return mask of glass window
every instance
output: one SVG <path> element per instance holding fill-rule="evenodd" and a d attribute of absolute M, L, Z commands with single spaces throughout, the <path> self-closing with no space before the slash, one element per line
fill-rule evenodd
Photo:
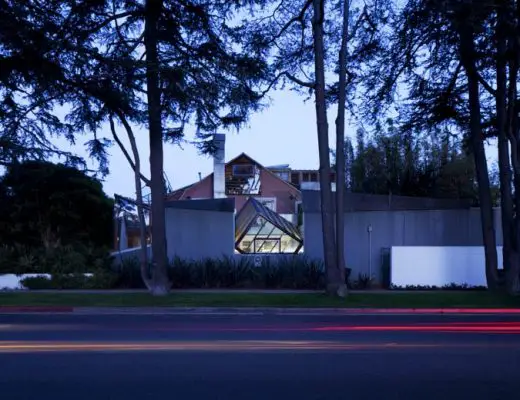
<path fill-rule="evenodd" d="M 250 164 L 237 164 L 232 166 L 233 176 L 248 177 L 254 176 L 254 166 Z"/>
<path fill-rule="evenodd" d="M 253 246 L 255 237 L 255 235 L 246 235 L 240 242 L 237 247 L 241 251 L 246 253 L 250 253 L 254 252 Z"/>
<path fill-rule="evenodd" d="M 278 239 L 255 239 L 254 243 L 255 253 L 274 253 L 272 252 L 279 253 L 280 251 L 280 240 Z"/>
<path fill-rule="evenodd" d="M 235 221 L 235 246 L 237 250 L 243 253 L 296 253 L 302 246 L 302 239 L 301 234 L 297 226 L 286 220 L 263 204 L 258 200 L 251 197 L 238 214 Z"/>

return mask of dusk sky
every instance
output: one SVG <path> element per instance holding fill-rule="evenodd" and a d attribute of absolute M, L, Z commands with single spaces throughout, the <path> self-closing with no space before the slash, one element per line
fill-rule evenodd
<path fill-rule="evenodd" d="M 305 97 L 289 90 L 274 92 L 272 93 L 270 106 L 262 112 L 253 115 L 248 124 L 237 133 L 232 131 L 220 131 L 226 134 L 226 162 L 244 152 L 265 166 L 280 164 L 290 164 L 292 168 L 309 169 L 317 169 L 318 163 L 317 140 L 314 103 L 312 99 L 304 103 Z M 204 176 L 212 172 L 212 159 L 208 156 L 199 155 L 197 149 L 188 143 L 181 148 L 165 143 L 164 166 L 169 181 L 174 189 L 197 181 L 199 172 Z M 115 193 L 131 197 L 136 196 L 132 171 L 119 148 L 114 144 L 109 150 L 110 156 L 110 174 L 104 181 L 104 191 L 111 196 Z M 146 129 L 135 129 L 144 174 L 149 177 L 149 154 L 148 135 Z M 331 147 L 335 147 L 335 121 L 336 107 L 329 109 L 329 133 Z M 87 157 L 82 144 L 89 139 L 85 136 L 78 138 L 75 152 L 82 156 Z M 124 129 L 119 126 L 118 133 L 130 152 Z M 108 138 L 112 138 L 108 125 L 103 133 Z M 68 145 L 62 140 L 58 140 L 58 145 L 64 149 Z M 347 134 L 351 134 L 356 130 L 347 127 Z M 188 136 L 193 135 L 193 127 Z"/>
<path fill-rule="evenodd" d="M 265 166 L 289 163 L 292 168 L 303 169 L 318 169 L 318 153 L 314 103 L 312 98 L 305 103 L 305 97 L 289 90 L 272 92 L 270 106 L 263 111 L 253 115 L 248 124 L 239 131 L 219 131 L 226 134 L 226 162 L 243 152 Z M 204 176 L 212 172 L 212 160 L 210 156 L 199 155 L 197 149 L 188 143 L 181 148 L 171 144 L 164 144 L 164 168 L 173 190 L 197 181 L 199 172 Z M 115 193 L 130 197 L 136 197 L 132 171 L 119 148 L 115 144 L 109 149 L 110 157 L 110 175 L 104 180 L 104 191 L 112 197 Z M 149 177 L 149 148 L 147 131 L 141 128 L 135 130 L 141 158 L 142 172 Z M 329 138 L 331 147 L 335 148 L 335 130 L 336 106 L 329 109 Z M 74 151 L 83 157 L 87 155 L 82 145 L 89 137 L 79 137 Z M 489 161 L 496 161 L 496 146 L 492 145 L 486 149 Z M 118 133 L 130 152 L 130 147 L 126 139 L 126 134 L 122 127 L 118 127 Z M 356 129 L 355 125 L 349 126 L 347 117 L 346 136 L 353 136 Z M 58 140 L 57 144 L 62 148 L 67 148 L 68 144 L 63 140 Z M 111 134 L 108 125 L 103 132 L 105 136 L 111 139 Z M 188 130 L 188 138 L 192 138 L 194 127 Z"/>

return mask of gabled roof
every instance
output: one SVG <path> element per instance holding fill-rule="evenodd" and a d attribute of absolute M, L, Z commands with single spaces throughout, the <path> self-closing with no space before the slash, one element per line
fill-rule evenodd
<path fill-rule="evenodd" d="M 243 157 L 247 158 L 249 160 L 253 163 L 285 184 L 289 187 L 294 190 L 298 191 L 300 190 L 290 183 L 286 181 L 281 178 L 268 168 L 264 166 L 252 158 L 248 155 L 243 152 L 237 156 L 225 163 L 226 166 L 234 162 Z M 171 192 L 166 195 L 170 200 L 179 200 L 175 198 L 177 194 L 181 198 L 185 191 L 202 182 L 208 178 L 213 177 L 213 173 L 209 174 L 200 180 L 189 185 L 182 187 Z"/>

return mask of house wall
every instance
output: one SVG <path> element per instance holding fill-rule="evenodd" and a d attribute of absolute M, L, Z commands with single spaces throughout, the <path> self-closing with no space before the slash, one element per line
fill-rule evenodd
<path fill-rule="evenodd" d="M 256 197 L 275 197 L 277 210 L 278 214 L 294 214 L 295 210 L 295 203 L 301 200 L 301 192 L 266 170 L 262 169 L 260 173 L 260 179 L 261 183 L 260 190 L 260 194 Z M 187 189 L 184 193 L 178 200 L 184 200 L 190 197 L 194 199 L 200 198 L 207 199 L 213 198 L 212 174 L 198 183 Z M 239 211 L 250 196 L 248 195 L 242 195 L 240 196 L 228 196 L 235 198 L 236 211 Z"/>
<path fill-rule="evenodd" d="M 373 275 L 376 280 L 380 281 L 382 277 L 381 268 L 381 259 L 382 249 L 394 246 L 482 246 L 482 237 L 479 209 L 443 210 L 385 211 L 355 211 L 345 213 L 345 222 L 344 226 L 345 238 L 344 247 L 347 267 L 352 268 L 352 276 L 356 278 L 360 273 Z M 304 253 L 311 258 L 323 258 L 322 230 L 321 215 L 317 212 L 305 212 L 304 217 Z M 502 244 L 501 228 L 499 210 L 495 210 L 495 229 L 497 233 L 497 246 Z M 419 258 L 410 261 L 410 268 L 425 262 Z M 372 226 L 372 232 L 368 232 L 368 226 Z"/>
<path fill-rule="evenodd" d="M 183 258 L 194 259 L 199 259 L 209 257 L 219 258 L 225 256 L 233 256 L 234 252 L 234 213 L 230 212 L 186 209 L 172 208 L 166 208 L 166 224 L 167 254 L 170 259 L 176 256 Z"/>
<path fill-rule="evenodd" d="M 301 192 L 297 189 L 270 172 L 263 169 L 260 174 L 261 184 L 261 197 L 276 197 L 276 212 L 280 214 L 293 214 L 295 211 L 295 205 L 297 201 L 301 201 Z"/>

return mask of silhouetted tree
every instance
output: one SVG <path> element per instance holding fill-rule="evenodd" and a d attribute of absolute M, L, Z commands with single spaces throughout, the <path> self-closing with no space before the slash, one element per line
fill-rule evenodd
<path fill-rule="evenodd" d="M 9 127 L 9 149 L 16 149 L 34 143 L 41 155 L 47 155 L 49 134 L 64 134 L 71 142 L 84 130 L 91 131 L 94 137 L 89 143 L 91 154 L 102 161 L 102 170 L 107 173 L 106 148 L 111 142 L 97 137 L 99 130 L 112 118 L 124 123 L 142 125 L 149 129 L 150 141 L 152 241 L 152 277 L 142 276 L 154 294 L 164 294 L 168 289 L 164 211 L 163 140 L 178 143 L 184 140 L 184 126 L 190 122 L 196 124 L 200 149 L 209 149 L 205 142 L 218 127 L 238 127 L 245 122 L 251 112 L 260 108 L 263 92 L 260 87 L 270 75 L 263 54 L 241 45 L 240 25 L 233 20 L 244 4 L 237 2 L 208 2 L 200 0 L 152 0 L 140 1 L 100 0 L 93 3 L 85 1 L 50 1 L 45 3 L 29 0 L 14 1 L 2 0 L 0 8 L 2 42 L 0 88 L 4 100 L 0 123 Z M 66 119 L 57 118 L 57 106 L 66 105 Z M 137 166 L 134 153 L 133 168 Z"/>
<path fill-rule="evenodd" d="M 99 181 L 72 167 L 48 162 L 28 161 L 23 163 L 10 166 L 5 174 L 0 180 L 0 219 L 1 223 L 0 236 L 3 244 L 11 245 L 20 244 L 32 247 L 41 247 L 51 249 L 64 245 L 90 244 L 94 246 L 108 248 L 112 245 L 112 220 L 113 201 L 102 191 L 102 185 Z"/>

